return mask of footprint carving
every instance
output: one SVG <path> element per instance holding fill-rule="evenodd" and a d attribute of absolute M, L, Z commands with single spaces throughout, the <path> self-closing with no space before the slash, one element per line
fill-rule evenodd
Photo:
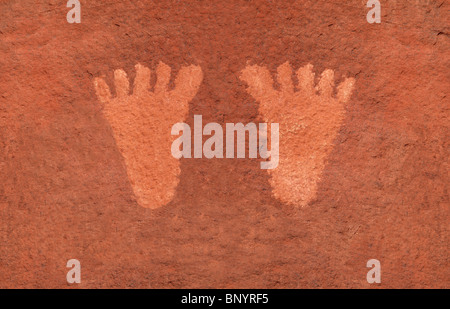
<path fill-rule="evenodd" d="M 160 62 L 156 69 L 156 81 L 153 91 L 150 91 L 151 70 L 140 64 L 135 65 L 136 73 L 132 93 L 130 93 L 130 83 L 126 73 L 120 69 L 114 71 L 115 97 L 113 97 L 107 84 L 103 78 L 94 78 L 94 84 L 97 96 L 103 107 L 103 112 L 112 129 L 117 146 L 124 159 L 128 177 L 138 204 L 146 208 L 157 208 L 169 203 L 172 199 L 179 181 L 180 168 L 178 159 L 174 158 L 171 153 L 171 146 L 172 142 L 171 127 L 178 122 L 184 122 L 189 110 L 188 105 L 196 94 L 201 83 L 203 76 L 201 68 L 193 65 L 181 68 L 175 80 L 175 86 L 173 90 L 168 89 L 169 82 L 171 77 L 171 68 L 164 63 Z"/>
<path fill-rule="evenodd" d="M 316 198 L 318 182 L 319 182 L 328 156 L 333 148 L 333 143 L 343 122 L 346 110 L 345 106 L 351 96 L 356 81 L 352 78 L 346 78 L 335 90 L 334 77 L 334 71 L 329 69 L 323 71 L 316 86 L 313 66 L 309 64 L 297 70 L 298 85 L 294 88 L 292 66 L 287 62 L 277 68 L 277 81 L 280 89 L 275 89 L 273 80 L 267 68 L 255 65 L 246 67 L 241 73 L 240 78 L 248 84 L 247 92 L 259 103 L 259 113 L 265 122 L 279 123 L 280 132 L 279 145 L 279 164 L 277 168 L 269 171 L 273 195 L 284 203 L 303 207 Z"/>

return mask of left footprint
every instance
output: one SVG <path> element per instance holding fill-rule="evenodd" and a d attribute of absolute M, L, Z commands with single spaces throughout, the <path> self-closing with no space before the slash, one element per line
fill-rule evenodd
<path fill-rule="evenodd" d="M 153 91 L 150 91 L 151 70 L 139 64 L 135 65 L 136 75 L 132 94 L 129 93 L 129 81 L 125 72 L 121 69 L 114 71 L 116 97 L 112 97 L 109 87 L 102 78 L 95 78 L 94 83 L 97 96 L 104 106 L 103 112 L 112 128 L 115 140 L 125 162 L 127 173 L 137 201 L 142 207 L 155 209 L 169 203 L 172 199 L 179 181 L 180 168 L 178 159 L 174 158 L 171 153 L 171 146 L 172 142 L 171 127 L 178 122 L 184 122 L 189 110 L 188 103 L 194 98 L 202 81 L 203 77 L 201 68 L 193 65 L 181 68 L 175 80 L 175 87 L 172 91 L 168 89 L 171 73 L 170 67 L 160 61 L 156 70 L 157 80 Z"/>

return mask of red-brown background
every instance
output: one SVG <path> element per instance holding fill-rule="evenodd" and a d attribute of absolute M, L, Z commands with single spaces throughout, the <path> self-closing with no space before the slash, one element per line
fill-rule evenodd
<path fill-rule="evenodd" d="M 449 195 L 449 4 L 448 0 L 412 1 L 382 1 L 382 24 L 367 24 L 365 1 L 316 0 L 308 1 L 82 1 L 82 24 L 67 24 L 65 1 L 1 0 L 0 7 L 0 287 L 69 287 L 66 281 L 66 262 L 73 257 L 81 261 L 83 282 L 76 287 L 225 288 L 375 287 L 366 282 L 366 262 L 373 258 L 380 260 L 382 269 L 382 287 L 449 287 L 448 247 Z M 202 66 L 204 79 L 197 96 L 190 104 L 190 124 L 193 114 L 202 114 L 205 122 L 257 122 L 257 102 L 245 92 L 246 85 L 239 80 L 239 72 L 248 64 L 266 65 L 274 74 L 278 65 L 288 61 L 296 68 L 312 62 L 317 74 L 328 68 L 335 70 L 338 82 L 344 75 L 356 78 L 355 91 L 348 106 L 347 116 L 324 172 L 316 201 L 305 208 L 289 207 L 272 198 L 267 174 L 255 159 L 183 159 L 181 178 L 174 201 L 159 210 L 143 209 L 135 203 L 122 159 L 94 91 L 92 79 L 105 74 L 111 86 L 113 69 L 122 68 L 134 79 L 134 65 L 139 62 L 154 69 L 159 60 L 171 65 L 175 74 L 182 65 L 195 64 Z"/>

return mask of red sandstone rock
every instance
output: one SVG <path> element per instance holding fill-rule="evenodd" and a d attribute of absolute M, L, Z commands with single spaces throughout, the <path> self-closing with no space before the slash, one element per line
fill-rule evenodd
<path fill-rule="evenodd" d="M 449 287 L 448 249 L 449 195 L 449 19 L 449 1 L 383 1 L 381 24 L 367 24 L 365 1 L 243 1 L 125 1 L 108 4 L 103 1 L 82 1 L 82 24 L 67 24 L 67 9 L 62 1 L 24 1 L 0 1 L 0 280 L 0 287 L 66 287 L 66 261 L 77 258 L 82 264 L 82 287 L 227 288 L 375 287 L 366 282 L 366 261 L 378 258 L 382 268 L 382 288 L 421 287 L 432 288 Z M 316 76 L 330 68 L 339 82 L 346 76 L 355 79 L 354 93 L 346 105 L 347 111 L 323 169 L 315 200 L 303 208 L 287 205 L 274 198 L 267 171 L 259 169 L 259 159 L 180 159 L 179 183 L 170 204 L 155 210 L 138 206 L 120 149 L 95 93 L 93 78 L 105 75 L 105 83 L 113 85 L 113 71 L 120 67 L 134 81 L 136 62 L 154 69 L 161 60 L 175 71 L 192 64 L 202 68 L 204 78 L 197 94 L 189 104 L 188 124 L 192 124 L 193 114 L 203 114 L 203 122 L 259 122 L 258 103 L 246 90 L 247 86 L 238 76 L 247 65 L 265 66 L 274 77 L 278 66 L 287 61 L 296 69 L 312 62 Z"/>

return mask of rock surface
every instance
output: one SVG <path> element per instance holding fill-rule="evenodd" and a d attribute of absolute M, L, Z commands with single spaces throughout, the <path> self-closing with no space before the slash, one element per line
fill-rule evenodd
<path fill-rule="evenodd" d="M 181 288 L 368 288 L 372 287 L 391 288 L 449 288 L 448 246 L 449 198 L 449 89 L 450 83 L 449 4 L 447 0 L 413 1 L 382 1 L 382 24 L 368 24 L 366 0 L 270 1 L 117 1 L 110 4 L 98 0 L 82 1 L 82 24 L 67 24 L 65 1 L 0 1 L 0 288 L 25 287 L 68 288 L 66 261 L 77 258 L 82 264 L 82 287 Z M 104 76 L 107 85 L 113 85 L 113 70 L 122 68 L 133 81 L 136 62 L 155 70 L 160 61 L 176 72 L 188 65 L 201 66 L 204 78 L 196 96 L 190 101 L 187 122 L 192 126 L 194 114 L 203 115 L 203 122 L 258 122 L 259 103 L 246 91 L 247 85 L 238 77 L 247 65 L 265 66 L 274 77 L 278 66 L 288 61 L 296 69 L 312 63 L 317 77 L 328 68 L 334 71 L 336 82 L 348 76 L 355 79 L 354 92 L 346 105 L 347 111 L 318 183 L 316 198 L 304 207 L 294 207 L 274 198 L 268 172 L 260 169 L 260 159 L 181 159 L 179 181 L 172 202 L 155 210 L 139 206 L 126 172 L 126 166 L 92 84 L 95 78 Z M 382 269 L 382 284 L 370 285 L 366 282 L 367 260 L 379 259 Z"/>

